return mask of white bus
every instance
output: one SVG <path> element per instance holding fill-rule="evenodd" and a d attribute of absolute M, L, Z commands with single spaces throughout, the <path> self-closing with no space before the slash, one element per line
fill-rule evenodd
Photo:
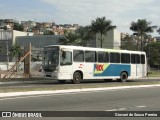
<path fill-rule="evenodd" d="M 63 82 L 67 80 L 72 80 L 74 84 L 78 84 L 84 79 L 88 79 L 86 80 L 93 79 L 104 79 L 105 81 L 109 80 L 110 81 L 114 79 L 118 80 L 119 81 L 125 81 L 128 79 L 132 79 L 139 78 L 147 75 L 147 67 L 146 56 L 145 52 L 137 51 L 120 50 L 110 49 L 97 48 L 85 47 L 77 46 L 55 45 L 49 45 L 51 46 L 47 46 L 44 48 L 43 57 L 43 63 L 42 67 L 43 71 L 45 77 L 50 77 L 57 80 L 61 82 Z"/>

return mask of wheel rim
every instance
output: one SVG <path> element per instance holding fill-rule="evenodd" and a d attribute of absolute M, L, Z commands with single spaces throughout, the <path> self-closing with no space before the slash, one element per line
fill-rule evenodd
<path fill-rule="evenodd" d="M 80 78 L 79 75 L 76 75 L 75 78 L 76 81 L 79 81 Z"/>
<path fill-rule="evenodd" d="M 127 77 L 124 73 L 122 76 L 122 79 L 126 79 Z"/>
<path fill-rule="evenodd" d="M 74 76 L 74 81 L 73 79 L 74 83 L 78 84 L 79 82 L 80 84 L 81 77 L 82 76 L 78 73 L 75 73 Z"/>
<path fill-rule="evenodd" d="M 122 81 L 126 81 L 127 79 L 127 74 L 126 73 L 122 73 L 121 75 L 121 79 Z"/>

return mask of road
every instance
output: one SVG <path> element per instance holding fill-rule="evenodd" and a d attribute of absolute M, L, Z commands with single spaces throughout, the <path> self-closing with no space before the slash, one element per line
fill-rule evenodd
<path fill-rule="evenodd" d="M 159 103 L 160 99 L 159 90 L 160 92 L 160 87 L 154 87 L 149 88 L 138 88 L 114 90 L 101 91 L 91 92 L 69 93 L 61 94 L 52 94 L 48 95 L 32 96 L 10 97 L 4 98 L 0 98 L 0 111 L 159 111 L 160 109 L 160 105 Z M 85 120 L 100 120 L 98 119 L 104 120 L 108 119 L 109 120 L 116 120 L 115 118 L 92 118 L 88 117 L 90 118 L 83 118 Z M 67 120 L 81 120 L 82 118 L 64 118 Z M 117 120 L 123 120 L 127 120 L 127 118 L 117 118 Z M 141 118 L 141 120 L 143 119 L 147 120 L 151 120 L 151 118 Z M 134 120 L 137 118 L 130 118 L 130 120 Z M 53 118 L 59 120 L 63 118 Z M 158 120 L 160 118 L 154 118 Z M 52 118 L 47 118 L 50 119 Z"/>

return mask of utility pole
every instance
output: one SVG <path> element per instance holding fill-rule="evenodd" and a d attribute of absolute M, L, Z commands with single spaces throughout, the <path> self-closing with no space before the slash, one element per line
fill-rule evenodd
<path fill-rule="evenodd" d="M 24 73 L 25 77 L 30 77 L 31 73 L 31 42 L 28 46 L 27 44 L 25 48 L 25 53 L 30 52 L 30 54 L 25 58 L 24 63 Z"/>

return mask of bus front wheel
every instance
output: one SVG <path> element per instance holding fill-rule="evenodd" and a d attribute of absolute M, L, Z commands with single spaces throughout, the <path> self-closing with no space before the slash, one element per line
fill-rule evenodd
<path fill-rule="evenodd" d="M 82 78 L 81 74 L 79 72 L 75 72 L 73 76 L 73 83 L 75 84 L 79 84 Z"/>
<path fill-rule="evenodd" d="M 120 75 L 120 79 L 118 79 L 118 82 L 126 82 L 128 77 L 128 74 L 126 72 L 122 72 Z"/>

